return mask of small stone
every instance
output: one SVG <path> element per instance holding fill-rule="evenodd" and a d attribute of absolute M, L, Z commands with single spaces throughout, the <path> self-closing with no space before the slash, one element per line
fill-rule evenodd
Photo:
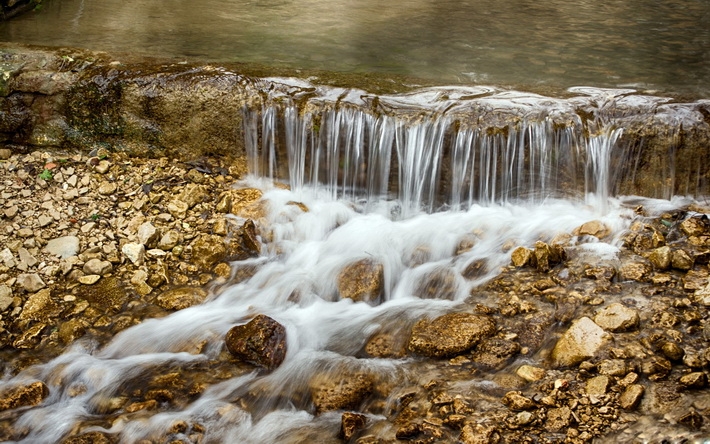
<path fill-rule="evenodd" d="M 38 261 L 35 257 L 31 255 L 27 249 L 23 247 L 18 249 L 18 253 L 20 261 L 20 262 L 25 264 L 29 267 L 31 267 L 35 266 L 38 262 Z"/>
<path fill-rule="evenodd" d="M 46 285 L 39 276 L 39 275 L 35 273 L 29 274 L 24 274 L 24 273 L 17 276 L 17 284 L 21 286 L 25 291 L 32 293 L 36 292 L 45 287 Z"/>
<path fill-rule="evenodd" d="M 87 275 L 81 276 L 78 278 L 78 282 L 85 285 L 92 285 L 96 283 L 101 277 L 102 276 L 94 274 L 92 275 Z"/>
<path fill-rule="evenodd" d="M 704 421 L 703 416 L 698 413 L 694 410 L 692 410 L 687 413 L 683 415 L 678 418 L 678 423 L 682 424 L 694 430 L 700 430 L 702 426 Z"/>
<path fill-rule="evenodd" d="M 348 442 L 355 434 L 359 430 L 365 427 L 366 423 L 366 417 L 362 414 L 351 412 L 344 412 L 341 416 L 341 426 L 340 431 L 338 437 Z"/>
<path fill-rule="evenodd" d="M 671 250 L 669 246 L 664 246 L 659 248 L 654 249 L 650 254 L 648 258 L 651 263 L 655 269 L 660 270 L 667 270 L 671 265 Z"/>
<path fill-rule="evenodd" d="M 117 185 L 114 182 L 102 181 L 98 188 L 98 193 L 102 195 L 111 195 L 115 193 L 117 189 Z"/>
<path fill-rule="evenodd" d="M 611 381 L 609 377 L 605 375 L 601 375 L 592 378 L 587 381 L 586 386 L 586 393 L 591 396 L 601 396 L 607 393 L 608 389 L 610 385 Z"/>
<path fill-rule="evenodd" d="M 687 236 L 701 236 L 707 231 L 708 225 L 706 218 L 698 217 L 692 217 L 687 219 L 680 224 L 680 228 L 683 233 Z"/>
<path fill-rule="evenodd" d="M 598 365 L 598 371 L 601 375 L 616 376 L 620 377 L 626 375 L 628 370 L 628 367 L 626 363 L 623 359 L 608 359 L 601 361 Z"/>
<path fill-rule="evenodd" d="M 38 218 L 38 222 L 40 227 L 45 227 L 49 225 L 54 222 L 54 219 L 50 216 L 44 215 L 40 215 Z"/>
<path fill-rule="evenodd" d="M 505 394 L 501 401 L 505 405 L 510 409 L 514 411 L 526 410 L 530 410 L 536 408 L 536 403 L 532 400 L 522 395 L 522 393 L 518 391 L 512 391 Z"/>
<path fill-rule="evenodd" d="M 99 259 L 91 259 L 84 264 L 83 269 L 84 273 L 91 275 L 98 275 L 102 276 L 106 274 L 111 272 L 113 267 L 111 263 L 107 261 L 103 261 Z"/>
<path fill-rule="evenodd" d="M 572 413 L 569 407 L 563 406 L 565 407 L 553 408 L 548 411 L 547 416 L 545 423 L 545 430 L 552 432 L 559 432 L 568 427 L 570 422 L 571 414 Z"/>
<path fill-rule="evenodd" d="M 149 248 L 154 246 L 158 238 L 159 234 L 157 229 L 153 226 L 151 222 L 145 222 L 140 225 L 137 231 L 138 242 L 144 245 Z"/>
<path fill-rule="evenodd" d="M 197 287 L 178 287 L 161 293 L 156 299 L 157 305 L 168 310 L 180 310 L 202 303 L 206 298 L 208 294 L 204 289 Z"/>
<path fill-rule="evenodd" d="M 514 266 L 519 268 L 521 267 L 534 265 L 534 252 L 530 249 L 522 246 L 518 246 L 511 254 L 511 261 Z"/>
<path fill-rule="evenodd" d="M 22 228 L 17 231 L 17 235 L 22 238 L 28 238 L 33 236 L 34 234 L 34 232 L 29 228 Z"/>
<path fill-rule="evenodd" d="M 639 320 L 639 316 L 636 310 L 627 307 L 620 303 L 613 303 L 600 311 L 594 318 L 595 323 L 605 330 L 613 332 L 619 332 L 633 330 L 638 326 Z"/>
<path fill-rule="evenodd" d="M 552 357 L 557 366 L 571 366 L 590 358 L 594 357 L 599 349 L 607 343 L 610 338 L 608 334 L 588 317 L 583 317 L 573 323 L 557 342 L 552 352 Z"/>
<path fill-rule="evenodd" d="M 623 280 L 631 280 L 639 282 L 643 282 L 647 281 L 649 276 L 651 272 L 651 268 L 650 263 L 640 262 L 631 262 L 623 264 L 620 268 L 618 274 Z"/>
<path fill-rule="evenodd" d="M 145 249 L 143 244 L 135 243 L 126 243 L 122 248 L 122 252 L 124 256 L 130 260 L 133 264 L 138 265 L 143 264 L 145 257 Z"/>
<path fill-rule="evenodd" d="M 189 208 L 187 204 L 183 202 L 179 201 L 173 201 L 168 204 L 167 208 L 170 214 L 177 219 L 183 219 L 186 217 L 186 213 Z"/>
<path fill-rule="evenodd" d="M 595 221 L 590 221 L 583 224 L 579 227 L 574 230 L 573 234 L 577 236 L 590 235 L 602 239 L 610 235 L 612 230 L 602 222 L 597 220 L 593 220 Z"/>
<path fill-rule="evenodd" d="M 708 380 L 707 375 L 703 372 L 693 372 L 688 374 L 681 377 L 680 380 L 681 385 L 688 389 L 698 389 L 705 388 L 708 384 Z"/>
<path fill-rule="evenodd" d="M 542 379 L 546 376 L 546 370 L 542 368 L 531 366 L 527 364 L 520 366 L 516 372 L 516 374 L 525 380 L 531 382 L 538 381 Z"/>
<path fill-rule="evenodd" d="M 76 255 L 79 249 L 80 239 L 75 236 L 64 236 L 50 240 L 44 248 L 45 251 L 53 255 L 59 256 L 63 259 Z"/>
<path fill-rule="evenodd" d="M 645 390 L 643 386 L 639 384 L 633 384 L 628 386 L 622 394 L 619 399 L 620 406 L 625 410 L 632 410 L 636 408 L 640 402 Z"/>
<path fill-rule="evenodd" d="M 325 412 L 343 409 L 352 409 L 357 408 L 372 391 L 374 387 L 374 380 L 373 376 L 367 373 L 360 373 L 342 369 L 338 372 L 321 373 L 314 375 L 308 383 L 311 395 L 311 399 L 318 414 Z"/>
<path fill-rule="evenodd" d="M 667 358 L 672 361 L 678 361 L 682 360 L 683 356 L 685 355 L 685 351 L 679 345 L 674 342 L 670 341 L 665 341 L 661 346 L 661 351 L 663 355 Z"/>
<path fill-rule="evenodd" d="M 158 243 L 157 248 L 166 251 L 170 250 L 176 246 L 180 240 L 180 235 L 177 231 L 173 230 L 169 230 L 163 234 Z"/>
<path fill-rule="evenodd" d="M 684 250 L 679 249 L 673 251 L 671 257 L 671 266 L 676 269 L 683 270 L 689 270 L 693 268 L 694 263 L 694 259 Z"/>
<path fill-rule="evenodd" d="M 6 218 L 11 219 L 15 217 L 18 213 L 20 208 L 16 205 L 12 205 L 11 207 L 7 208 L 4 210 L 4 214 Z"/>
<path fill-rule="evenodd" d="M 12 289 L 8 286 L 4 284 L 0 284 L 0 312 L 4 311 L 12 305 L 13 299 Z"/>

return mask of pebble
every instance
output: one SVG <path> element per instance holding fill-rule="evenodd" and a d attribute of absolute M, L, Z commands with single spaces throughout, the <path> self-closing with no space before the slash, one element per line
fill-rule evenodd
<path fill-rule="evenodd" d="M 17 284 L 21 286 L 25 290 L 32 293 L 36 292 L 45 287 L 46 285 L 42 279 L 40 278 L 38 274 L 34 273 L 28 274 L 24 273 L 17 276 Z"/>
<path fill-rule="evenodd" d="M 87 285 L 91 285 L 96 283 L 101 277 L 101 276 L 96 274 L 93 274 L 89 275 L 79 276 L 78 281 L 82 284 Z"/>
<path fill-rule="evenodd" d="M 132 263 L 136 265 L 140 265 L 144 262 L 145 256 L 145 248 L 143 244 L 135 243 L 128 243 L 123 246 L 121 251 L 125 257 L 129 259 Z"/>
<path fill-rule="evenodd" d="M 89 260 L 84 264 L 83 269 L 84 273 L 91 275 L 98 275 L 102 276 L 106 274 L 111 272 L 113 267 L 111 263 L 107 261 L 103 261 L 99 259 L 94 258 Z"/>
<path fill-rule="evenodd" d="M 45 251 L 53 255 L 61 257 L 63 259 L 76 255 L 78 251 L 80 242 L 79 238 L 75 236 L 63 236 L 50 240 L 44 248 Z"/>
<path fill-rule="evenodd" d="M 111 195 L 115 193 L 117 189 L 117 185 L 114 182 L 102 181 L 97 190 L 99 194 L 104 195 Z"/>
<path fill-rule="evenodd" d="M 639 384 L 633 384 L 628 386 L 622 394 L 619 399 L 619 403 L 624 410 L 632 410 L 636 408 L 640 402 L 645 390 L 643 386 Z"/>
<path fill-rule="evenodd" d="M 5 311 L 13 302 L 13 296 L 12 289 L 8 286 L 4 284 L 0 284 L 0 312 Z"/>
<path fill-rule="evenodd" d="M 639 322 L 639 316 L 637 311 L 627 307 L 620 303 L 613 303 L 600 311 L 594 318 L 594 322 L 599 326 L 605 330 L 613 332 L 618 332 L 632 330 L 638 326 Z"/>

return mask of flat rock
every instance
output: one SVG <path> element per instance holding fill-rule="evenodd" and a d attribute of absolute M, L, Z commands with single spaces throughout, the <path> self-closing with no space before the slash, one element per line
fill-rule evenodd
<path fill-rule="evenodd" d="M 0 284 L 0 312 L 2 312 L 8 308 L 13 302 L 13 296 L 12 289 L 8 286 L 4 284 Z"/>
<path fill-rule="evenodd" d="M 351 412 L 344 412 L 341 416 L 341 426 L 340 431 L 338 437 L 348 442 L 355 434 L 359 430 L 365 427 L 366 423 L 366 419 L 365 415 L 357 413 Z"/>
<path fill-rule="evenodd" d="M 145 248 L 143 244 L 137 243 L 128 243 L 123 246 L 121 250 L 124 256 L 129 259 L 132 263 L 136 265 L 140 265 L 144 262 L 145 258 Z"/>
<path fill-rule="evenodd" d="M 92 275 L 97 275 L 102 276 L 106 274 L 111 272 L 113 267 L 109 261 L 103 261 L 99 259 L 94 258 L 89 260 L 84 264 L 83 269 L 84 273 Z"/>
<path fill-rule="evenodd" d="M 510 409 L 514 411 L 526 410 L 530 410 L 536 408 L 536 403 L 532 400 L 524 396 L 521 392 L 517 391 L 512 391 L 505 394 L 501 401 L 505 405 Z"/>
<path fill-rule="evenodd" d="M 591 396 L 601 396 L 607 393 L 611 383 L 611 377 L 604 375 L 600 375 L 589 379 L 586 384 L 586 393 Z"/>
<path fill-rule="evenodd" d="M 645 390 L 643 386 L 639 384 L 630 384 L 625 390 L 620 397 L 619 402 L 621 407 L 626 410 L 632 410 L 636 408 L 640 402 Z"/>
<path fill-rule="evenodd" d="M 529 382 L 539 381 L 544 378 L 546 374 L 546 370 L 542 368 L 525 364 L 516 369 L 516 374 L 525 380 Z"/>
<path fill-rule="evenodd" d="M 43 281 L 38 274 L 34 273 L 28 274 L 24 273 L 17 276 L 17 284 L 21 286 L 25 290 L 32 293 L 36 292 L 45 287 L 46 285 Z"/>
<path fill-rule="evenodd" d="M 61 311 L 61 307 L 52 299 L 50 289 L 43 289 L 29 296 L 23 307 L 22 311 L 20 314 L 19 319 L 24 320 L 44 320 L 58 315 Z"/>
<path fill-rule="evenodd" d="M 157 296 L 156 303 L 161 307 L 170 310 L 180 310 L 202 303 L 206 298 L 208 294 L 205 290 L 199 287 L 178 287 L 164 292 Z"/>
<path fill-rule="evenodd" d="M 424 319 L 419 320 L 414 326 L 407 346 L 408 350 L 414 353 L 430 357 L 451 357 L 469 350 L 476 346 L 481 339 L 491 336 L 495 333 L 496 327 L 494 322 L 490 317 L 468 313 L 450 313 L 432 320 Z"/>
<path fill-rule="evenodd" d="M 56 238 L 49 241 L 44 248 L 44 251 L 54 255 L 59 256 L 63 259 L 76 255 L 79 249 L 79 238 L 75 236 L 65 236 Z"/>
<path fill-rule="evenodd" d="M 605 330 L 613 332 L 629 331 L 638 327 L 639 321 L 639 315 L 637 311 L 628 307 L 627 307 L 620 303 L 613 303 L 600 311 L 594 318 L 595 323 Z"/>
<path fill-rule="evenodd" d="M 590 358 L 594 357 L 601 347 L 605 345 L 609 340 L 609 334 L 604 332 L 604 330 L 588 317 L 583 317 L 573 323 L 557 342 L 552 352 L 552 358 L 556 366 L 571 366 Z"/>
<path fill-rule="evenodd" d="M 313 403 L 317 414 L 329 411 L 344 409 L 356 409 L 372 391 L 374 387 L 374 378 L 369 373 L 353 372 L 339 372 L 337 374 L 331 373 L 316 374 L 309 382 L 309 386 Z"/>
<path fill-rule="evenodd" d="M 522 246 L 518 246 L 511 254 L 511 260 L 512 264 L 516 267 L 532 266 L 534 263 L 534 252 L 530 249 Z"/>
<path fill-rule="evenodd" d="M 247 323 L 233 327 L 229 330 L 225 338 L 227 348 L 230 353 L 241 360 L 268 369 L 273 369 L 279 366 L 283 361 L 287 353 L 286 332 L 285 327 L 270 317 L 260 314 Z"/>

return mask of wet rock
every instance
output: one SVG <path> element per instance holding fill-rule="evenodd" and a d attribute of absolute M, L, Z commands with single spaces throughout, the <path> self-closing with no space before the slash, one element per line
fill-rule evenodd
<path fill-rule="evenodd" d="M 45 287 L 46 285 L 39 275 L 35 273 L 25 274 L 24 273 L 17 276 L 17 284 L 21 287 L 28 292 L 36 292 Z"/>
<path fill-rule="evenodd" d="M 365 373 L 358 373 L 346 372 L 335 374 L 319 374 L 314 376 L 309 383 L 312 401 L 314 405 L 317 414 L 329 411 L 344 409 L 356 409 L 372 391 L 374 387 L 374 381 L 372 375 Z"/>
<path fill-rule="evenodd" d="M 0 411 L 4 411 L 21 407 L 35 406 L 41 403 L 49 394 L 49 390 L 43 382 L 38 381 L 30 384 L 14 387 L 0 394 Z"/>
<path fill-rule="evenodd" d="M 516 370 L 516 374 L 528 382 L 532 382 L 541 380 L 545 377 L 546 373 L 545 369 L 524 364 Z"/>
<path fill-rule="evenodd" d="M 613 332 L 619 332 L 632 330 L 638 327 L 639 321 L 639 316 L 637 311 L 627 307 L 620 303 L 613 303 L 600 311 L 594 318 L 595 323 L 605 330 Z"/>
<path fill-rule="evenodd" d="M 689 270 L 693 268 L 694 263 L 694 259 L 685 251 L 681 249 L 677 249 L 672 252 L 671 261 L 671 266 L 676 269 L 683 270 Z"/>
<path fill-rule="evenodd" d="M 472 349 L 481 339 L 494 335 L 496 327 L 493 320 L 488 316 L 465 313 L 450 313 L 432 320 L 422 319 L 415 324 L 407 346 L 408 350 L 414 353 L 430 357 L 450 357 Z"/>
<path fill-rule="evenodd" d="M 105 277 L 93 285 L 86 285 L 78 288 L 77 295 L 85 299 L 96 309 L 117 311 L 128 301 L 129 297 L 121 282 L 117 279 L 113 277 Z"/>
<path fill-rule="evenodd" d="M 43 289 L 32 295 L 26 301 L 20 314 L 19 319 L 24 320 L 46 320 L 57 315 L 61 312 L 61 308 L 52 298 L 50 289 Z"/>
<path fill-rule="evenodd" d="M 636 408 L 639 404 L 643 396 L 645 390 L 643 386 L 639 384 L 632 384 L 627 387 L 622 394 L 619 399 L 620 406 L 625 410 L 632 410 Z"/>
<path fill-rule="evenodd" d="M 86 285 L 92 285 L 96 283 L 101 277 L 100 275 L 94 274 L 89 274 L 91 275 L 87 275 L 79 276 L 78 279 L 77 279 L 79 283 Z"/>
<path fill-rule="evenodd" d="M 206 298 L 208 294 L 205 290 L 199 287 L 178 287 L 164 292 L 157 296 L 156 301 L 157 305 L 168 310 L 181 310 L 196 305 L 201 304 Z"/>
<path fill-rule="evenodd" d="M 588 235 L 603 239 L 611 234 L 611 229 L 602 222 L 597 220 L 587 222 L 576 228 L 573 232 L 574 235 L 579 236 Z"/>
<path fill-rule="evenodd" d="M 60 443 L 62 444 L 114 444 L 118 442 L 118 439 L 113 435 L 101 432 L 96 431 L 92 432 L 89 432 L 67 438 Z"/>
<path fill-rule="evenodd" d="M 603 375 L 599 375 L 588 380 L 586 384 L 586 393 L 591 396 L 601 396 L 607 393 L 611 383 L 609 376 Z"/>
<path fill-rule="evenodd" d="M 685 351 L 679 345 L 674 342 L 670 341 L 664 341 L 661 346 L 661 353 L 668 359 L 672 361 L 678 361 L 682 360 L 683 356 L 685 355 Z"/>
<path fill-rule="evenodd" d="M 651 268 L 650 264 L 643 261 L 634 261 L 632 262 L 627 262 L 621 266 L 618 273 L 621 279 L 626 280 L 631 280 L 639 282 L 643 282 L 647 281 L 649 276 L 651 272 Z"/>
<path fill-rule="evenodd" d="M 534 266 L 535 262 L 533 250 L 527 248 L 522 246 L 518 246 L 511 254 L 511 261 L 513 265 L 517 267 Z"/>
<path fill-rule="evenodd" d="M 273 369 L 279 366 L 283 361 L 287 353 L 286 329 L 272 318 L 260 314 L 246 324 L 236 326 L 230 329 L 225 338 L 227 348 L 231 354 L 244 361 L 268 369 Z"/>
<path fill-rule="evenodd" d="M 481 340 L 476 350 L 472 356 L 472 361 L 486 369 L 499 369 L 503 367 L 516 355 L 520 352 L 520 347 L 518 343 L 503 338 L 495 337 Z"/>
<path fill-rule="evenodd" d="M 211 269 L 216 264 L 225 260 L 227 254 L 227 250 L 222 237 L 215 235 L 203 234 L 192 243 L 193 256 L 195 264 L 202 269 L 207 270 Z"/>
<path fill-rule="evenodd" d="M 345 266 L 337 277 L 337 287 L 341 298 L 348 298 L 358 302 L 379 302 L 383 296 L 384 290 L 384 266 L 381 264 L 370 259 L 363 259 Z"/>
<path fill-rule="evenodd" d="M 412 422 L 401 426 L 396 430 L 395 436 L 397 440 L 413 440 L 423 433 L 423 427 L 421 423 Z"/>
<path fill-rule="evenodd" d="M 600 362 L 597 367 L 598 372 L 602 375 L 617 376 L 622 376 L 626 375 L 628 371 L 628 367 L 626 363 L 623 359 L 607 359 Z"/>
<path fill-rule="evenodd" d="M 185 188 L 176 196 L 175 200 L 182 203 L 186 204 L 188 209 L 192 208 L 197 204 L 205 200 L 209 197 L 206 191 L 204 186 L 199 185 L 190 183 L 185 186 Z"/>
<path fill-rule="evenodd" d="M 553 408 L 548 411 L 547 416 L 545 423 L 545 428 L 549 431 L 554 433 L 559 432 L 569 426 L 571 417 L 571 409 L 566 406 L 563 407 Z"/>
<path fill-rule="evenodd" d="M 459 440 L 464 444 L 496 444 L 501 441 L 500 434 L 496 428 L 492 426 L 480 424 L 468 424 L 463 427 Z"/>
<path fill-rule="evenodd" d="M 451 300 L 455 299 L 458 289 L 458 277 L 456 273 L 449 268 L 437 268 L 423 275 L 414 292 L 416 296 L 425 299 L 442 299 Z"/>
<path fill-rule="evenodd" d="M 121 250 L 124 256 L 131 261 L 134 265 L 142 265 L 145 259 L 145 248 L 143 244 L 137 243 L 128 243 L 123 246 Z"/>
<path fill-rule="evenodd" d="M 338 437 L 348 442 L 359 430 L 364 428 L 366 423 L 366 417 L 362 414 L 350 412 L 344 412 L 341 417 L 341 424 L 340 431 Z"/>
<path fill-rule="evenodd" d="M 681 377 L 679 381 L 681 385 L 687 389 L 699 389 L 707 387 L 708 383 L 707 375 L 703 372 L 693 372 L 688 374 Z"/>
<path fill-rule="evenodd" d="M 700 236 L 704 234 L 708 231 L 708 220 L 706 216 L 702 216 L 700 217 L 692 217 L 685 220 L 679 225 L 680 230 L 687 236 Z"/>
<path fill-rule="evenodd" d="M 162 250 L 167 251 L 173 249 L 180 241 L 180 235 L 177 231 L 173 230 L 169 230 L 163 234 L 158 243 L 156 247 Z"/>
<path fill-rule="evenodd" d="M 107 261 L 103 261 L 99 259 L 91 259 L 84 264 L 83 269 L 84 273 L 91 275 L 97 275 L 102 276 L 111 272 L 113 268 L 112 264 Z"/>
<path fill-rule="evenodd" d="M 586 316 L 573 323 L 557 342 L 552 352 L 552 358 L 557 366 L 569 366 L 577 364 L 586 359 L 594 357 L 599 350 L 608 342 L 609 336 L 603 329 Z"/>
<path fill-rule="evenodd" d="M 111 195 L 115 193 L 117 189 L 117 185 L 114 182 L 102 181 L 98 188 L 98 193 L 102 195 Z"/>
<path fill-rule="evenodd" d="M 543 242 L 539 241 L 535 243 L 534 255 L 536 267 L 538 271 L 545 272 L 559 263 L 564 260 L 564 251 L 559 245 L 549 245 Z"/>
<path fill-rule="evenodd" d="M 79 318 L 75 318 L 64 322 L 60 324 L 58 331 L 59 338 L 62 343 L 66 344 L 70 344 L 85 334 L 86 330 L 89 326 L 87 322 Z"/>
<path fill-rule="evenodd" d="M 641 373 L 645 374 L 650 379 L 654 381 L 665 378 L 669 374 L 672 369 L 672 364 L 666 359 L 660 357 L 654 356 L 649 359 L 645 360 L 641 365 Z"/>
<path fill-rule="evenodd" d="M 505 395 L 500 401 L 510 409 L 514 411 L 527 410 L 531 410 L 536 408 L 536 404 L 533 400 L 523 396 L 521 392 L 517 391 L 512 391 L 505 394 Z"/>
<path fill-rule="evenodd" d="M 660 270 L 667 270 L 671 265 L 672 253 L 670 247 L 666 246 L 654 249 L 649 255 L 648 258 L 651 263 L 655 269 Z"/>

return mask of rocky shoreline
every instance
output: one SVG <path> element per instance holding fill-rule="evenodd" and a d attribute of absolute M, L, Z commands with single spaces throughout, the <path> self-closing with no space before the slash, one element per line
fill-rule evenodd
<path fill-rule="evenodd" d="M 382 443 L 399 441 L 484 443 L 495 442 L 675 442 L 709 436 L 710 395 L 707 378 L 710 359 L 709 285 L 710 231 L 706 208 L 697 206 L 645 219 L 643 207 L 637 208 L 638 218 L 624 238 L 623 252 L 617 262 L 591 262 L 575 246 L 574 238 L 590 235 L 609 242 L 609 229 L 600 223 L 585 224 L 572 234 L 513 250 L 513 263 L 482 288 L 478 288 L 456 312 L 401 325 L 397 331 L 377 331 L 355 358 L 407 358 L 397 362 L 404 372 L 384 375 L 357 363 L 318 374 L 290 402 L 319 416 L 338 411 L 340 430 L 327 436 L 330 442 Z M 189 160 L 133 158 L 101 150 L 87 154 L 44 151 L 17 153 L 3 148 L 0 154 L 0 338 L 3 374 L 12 376 L 33 365 L 47 362 L 81 339 L 100 347 L 125 328 L 198 304 L 232 284 L 251 277 L 257 269 L 239 262 L 259 256 L 269 243 L 269 227 L 264 225 L 268 204 L 256 188 L 232 188 L 245 172 L 244 165 L 224 165 L 212 157 Z M 123 418 L 144 417 L 188 405 L 210 385 L 263 367 L 266 371 L 279 366 L 285 355 L 283 327 L 258 317 L 262 326 L 237 329 L 217 357 L 186 368 L 156 368 L 150 378 L 128 378 L 120 390 L 92 408 L 103 417 L 77 427 L 63 443 L 117 443 L 118 436 L 85 429 L 96 425 L 108 428 Z M 50 390 L 44 382 L 33 382 L 0 392 L 0 440 L 20 440 L 29 430 L 14 424 L 21 412 L 43 402 Z M 340 296 L 376 304 L 382 291 L 382 265 L 362 260 L 341 271 L 338 284 Z M 170 431 L 144 442 L 204 442 L 205 425 L 178 420 Z M 452 278 L 444 273 L 433 276 L 420 290 L 423 297 L 443 297 Z M 248 411 L 260 395 L 252 392 L 233 400 L 235 405 Z M 198 355 L 208 343 L 181 344 L 178 350 Z M 471 280 L 485 268 L 484 263 L 473 263 L 463 276 Z M 309 209 L 300 202 L 288 202 L 306 213 Z M 68 388 L 81 394 L 81 386 Z M 496 384 L 475 383 L 488 379 Z"/>

